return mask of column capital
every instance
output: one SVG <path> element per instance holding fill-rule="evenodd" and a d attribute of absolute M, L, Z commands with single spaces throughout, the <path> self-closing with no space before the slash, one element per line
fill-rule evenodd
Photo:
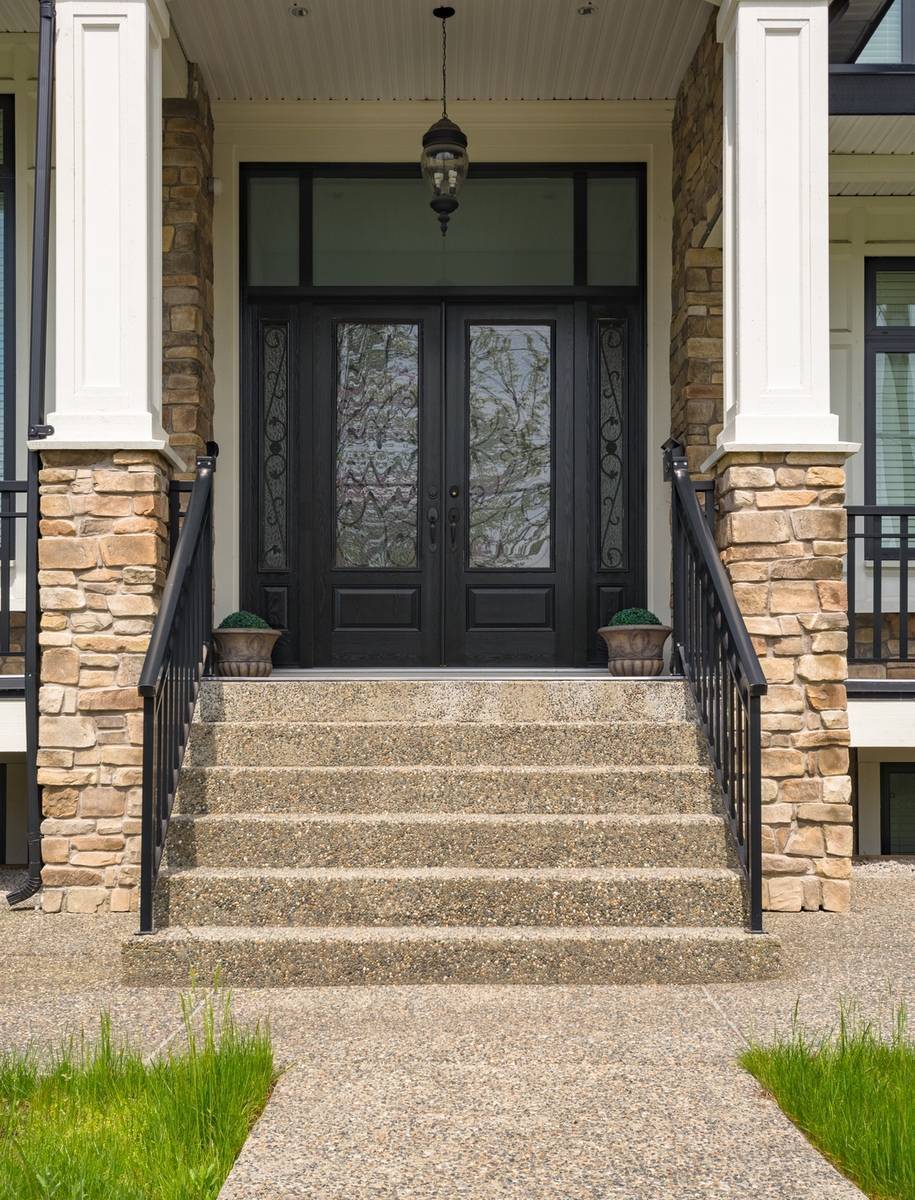
<path fill-rule="evenodd" d="M 787 15 L 789 9 L 799 13 L 804 9 L 828 8 L 831 0 L 720 0 L 717 21 L 717 36 L 719 41 L 723 41 L 738 9 L 746 11 L 752 10 L 758 19 L 767 13 L 774 17 Z"/>

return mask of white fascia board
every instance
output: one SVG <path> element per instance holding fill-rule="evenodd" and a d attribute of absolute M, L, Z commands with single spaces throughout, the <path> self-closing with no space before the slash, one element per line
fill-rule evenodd
<path fill-rule="evenodd" d="M 25 703 L 23 699 L 0 699 L 0 753 L 23 753 L 26 749 L 26 736 Z"/>
<path fill-rule="evenodd" d="M 855 748 L 915 747 L 915 700 L 893 700 L 868 699 L 848 699 L 848 714 L 851 746 Z"/>

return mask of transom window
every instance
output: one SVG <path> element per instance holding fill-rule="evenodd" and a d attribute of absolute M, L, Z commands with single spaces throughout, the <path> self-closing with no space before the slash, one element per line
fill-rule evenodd
<path fill-rule="evenodd" d="M 247 167 L 243 179 L 246 284 L 250 288 L 291 288 L 299 290 L 363 287 L 447 288 L 458 287 L 583 287 L 637 289 L 641 284 L 644 172 L 640 166 L 570 169 L 538 167 L 505 169 L 475 166 L 461 196 L 460 207 L 444 238 L 430 213 L 426 188 L 415 168 L 346 169 L 334 167 Z"/>

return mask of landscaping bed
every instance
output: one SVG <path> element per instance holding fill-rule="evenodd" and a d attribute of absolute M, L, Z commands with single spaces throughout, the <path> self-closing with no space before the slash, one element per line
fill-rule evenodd
<path fill-rule="evenodd" d="M 233 1022 L 227 1001 L 219 1011 L 208 1001 L 198 1013 L 188 1000 L 184 1004 L 184 1038 L 181 1047 L 149 1062 L 130 1047 L 114 1045 L 109 1018 L 102 1016 L 98 1041 L 69 1043 L 44 1062 L 30 1052 L 0 1059 L 0 1200 L 215 1200 L 251 1127 L 263 1109 L 276 1076 L 269 1033 L 264 1029 L 241 1030 Z"/>
<path fill-rule="evenodd" d="M 741 1062 L 822 1153 L 873 1200 L 915 1200 L 915 1044 L 907 1031 L 905 1009 L 899 1008 L 891 1035 L 883 1038 L 871 1024 L 851 1020 L 843 1013 L 836 1033 L 817 1039 L 808 1038 L 796 1024 L 791 1036 L 767 1047 L 753 1046 L 741 1056 Z"/>

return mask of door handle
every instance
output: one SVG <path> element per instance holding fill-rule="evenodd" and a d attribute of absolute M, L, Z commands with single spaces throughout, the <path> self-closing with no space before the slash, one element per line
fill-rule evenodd
<path fill-rule="evenodd" d="M 459 508 L 453 507 L 449 510 L 448 517 L 450 537 L 450 542 L 452 550 L 456 548 L 457 544 L 457 529 L 459 518 Z"/>
<path fill-rule="evenodd" d="M 430 551 L 434 552 L 437 550 L 438 538 L 438 524 L 439 516 L 438 509 L 433 506 L 429 508 L 427 516 L 429 527 L 429 545 Z"/>

